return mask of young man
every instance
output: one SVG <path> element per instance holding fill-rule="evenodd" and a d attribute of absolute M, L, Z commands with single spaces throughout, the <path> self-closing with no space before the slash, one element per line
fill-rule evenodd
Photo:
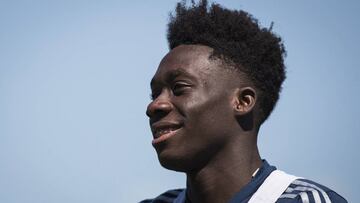
<path fill-rule="evenodd" d="M 278 99 L 285 73 L 283 58 L 285 51 L 280 38 L 271 32 L 271 29 L 260 28 L 256 20 L 244 11 L 234 11 L 223 8 L 217 4 L 213 4 L 209 7 L 206 0 L 202 0 L 197 4 L 193 3 L 191 7 L 186 7 L 185 2 L 179 3 L 176 9 L 176 15 L 172 16 L 168 28 L 168 39 L 171 50 L 162 60 L 151 82 L 152 101 L 148 106 L 146 113 L 150 119 L 150 124 L 154 139 L 152 143 L 157 152 L 160 163 L 165 168 L 186 173 L 187 177 L 187 189 L 170 190 L 153 199 L 142 202 L 211 203 L 234 202 L 277 202 L 281 203 L 294 202 L 346 202 L 346 200 L 333 191 L 317 183 L 290 175 L 278 170 L 260 158 L 257 146 L 257 134 L 262 123 L 268 118 Z"/>

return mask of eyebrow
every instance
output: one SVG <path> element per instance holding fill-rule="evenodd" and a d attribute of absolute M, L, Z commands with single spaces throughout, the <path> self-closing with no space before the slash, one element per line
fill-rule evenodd
<path fill-rule="evenodd" d="M 189 73 L 187 72 L 182 69 L 178 68 L 179 69 L 175 69 L 175 70 L 170 72 L 165 75 L 165 82 L 169 83 L 175 79 L 177 77 L 181 75 L 182 75 L 191 79 L 192 79 L 196 81 L 195 77 Z M 152 87 L 158 84 L 159 82 L 156 81 L 153 77 L 150 83 L 150 87 Z"/>

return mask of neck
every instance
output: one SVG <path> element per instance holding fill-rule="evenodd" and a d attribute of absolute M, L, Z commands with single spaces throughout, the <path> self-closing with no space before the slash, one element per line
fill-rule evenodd
<path fill-rule="evenodd" d="M 193 203 L 205 203 L 226 202 L 230 200 L 233 195 L 241 190 L 244 186 L 250 182 L 252 175 L 258 167 L 262 166 L 262 162 L 257 149 L 256 140 L 252 141 L 248 141 L 249 140 L 233 140 L 229 145 L 224 147 L 221 151 L 217 153 L 215 157 L 208 162 L 204 167 L 194 172 L 187 173 L 187 188 L 188 196 Z"/>

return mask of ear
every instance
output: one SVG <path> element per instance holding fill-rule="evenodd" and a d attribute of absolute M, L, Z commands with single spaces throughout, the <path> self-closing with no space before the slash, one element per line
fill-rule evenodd
<path fill-rule="evenodd" d="M 256 103 L 256 101 L 257 97 L 256 92 L 253 88 L 249 87 L 243 87 L 245 88 L 236 89 L 235 94 L 233 106 L 235 114 L 236 115 L 240 116 L 245 115 L 252 111 Z"/>

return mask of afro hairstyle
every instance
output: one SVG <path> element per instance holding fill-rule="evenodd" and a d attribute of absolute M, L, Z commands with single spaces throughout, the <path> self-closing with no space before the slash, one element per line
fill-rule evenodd
<path fill-rule="evenodd" d="M 192 0 L 190 6 L 186 5 L 186 0 L 177 3 L 175 14 L 170 14 L 170 19 L 168 24 L 167 37 L 170 50 L 180 45 L 198 44 L 211 47 L 213 50 L 211 57 L 217 57 L 224 60 L 229 64 L 234 64 L 235 69 L 245 74 L 252 83 L 257 91 L 259 106 L 259 113 L 257 119 L 259 126 L 267 119 L 274 108 L 278 99 L 282 84 L 286 77 L 285 72 L 284 58 L 286 54 L 281 38 L 272 32 L 272 25 L 268 28 L 262 28 L 254 17 L 245 11 L 231 10 L 224 8 L 220 4 L 213 3 L 209 6 L 207 0 L 200 0 L 197 4 Z"/>

